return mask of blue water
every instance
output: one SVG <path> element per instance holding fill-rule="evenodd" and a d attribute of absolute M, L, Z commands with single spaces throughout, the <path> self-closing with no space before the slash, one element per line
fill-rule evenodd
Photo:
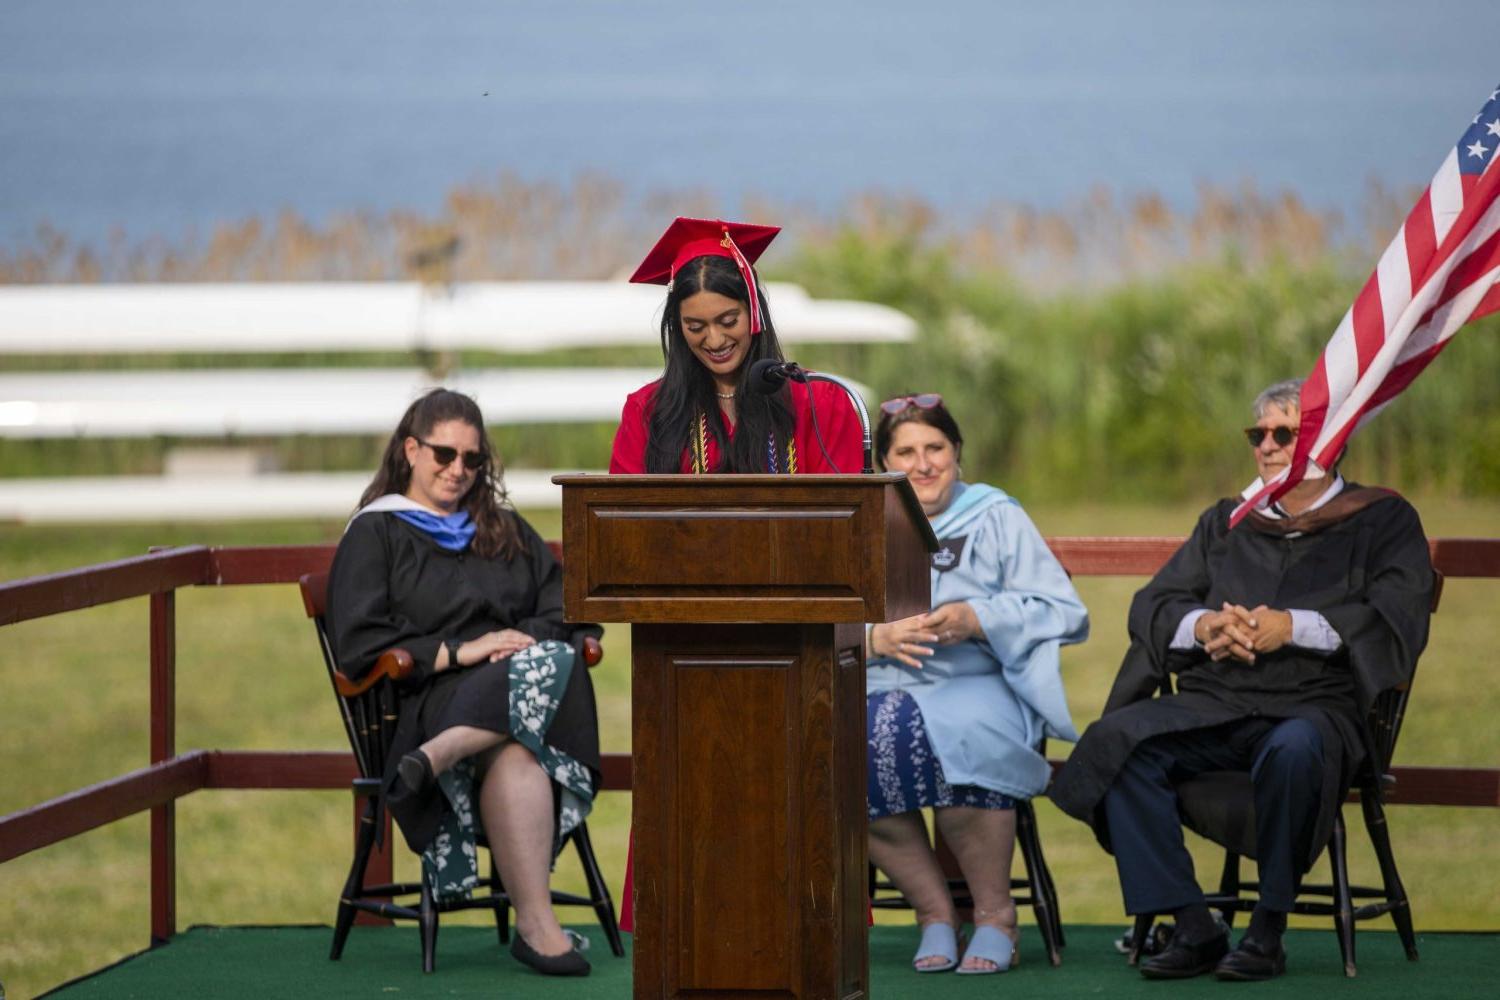
<path fill-rule="evenodd" d="M 41 219 L 88 240 L 120 225 L 131 238 L 206 228 L 221 220 L 293 208 L 318 220 L 344 210 L 434 209 L 450 185 L 511 171 L 533 181 L 604 173 L 632 191 L 706 189 L 732 211 L 749 192 L 826 207 L 870 187 L 919 195 L 951 211 L 997 199 L 1055 207 L 1102 183 L 1124 192 L 1151 190 L 1188 206 L 1200 181 L 1292 189 L 1314 205 L 1354 210 L 1370 177 L 1392 186 L 1422 185 L 1500 78 L 1500 1 L 1267 0 L 1251 3 L 1169 0 L 1058 2 L 707 2 L 502 0 L 4 0 L 0 5 L 0 248 L 29 240 Z"/>

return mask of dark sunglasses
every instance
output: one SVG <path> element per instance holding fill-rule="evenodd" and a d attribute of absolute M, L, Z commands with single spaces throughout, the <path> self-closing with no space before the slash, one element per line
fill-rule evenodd
<path fill-rule="evenodd" d="M 1299 432 L 1298 429 L 1284 426 L 1279 426 L 1271 429 L 1256 427 L 1246 428 L 1244 432 L 1251 446 L 1256 448 L 1260 447 L 1265 438 L 1269 433 L 1278 447 L 1285 447 L 1297 438 Z"/>
<path fill-rule="evenodd" d="M 925 393 L 921 394 L 895 397 L 880 404 L 881 412 L 891 415 L 899 414 L 912 406 L 925 410 L 931 410 L 942 404 L 942 395 L 935 393 Z"/>
<path fill-rule="evenodd" d="M 459 457 L 459 450 L 450 446 L 435 445 L 418 438 L 414 438 L 421 446 L 429 448 L 438 464 L 443 467 L 451 465 L 455 459 Z M 463 466 L 469 470 L 477 470 L 485 464 L 487 457 L 482 451 L 463 451 L 462 456 Z"/>

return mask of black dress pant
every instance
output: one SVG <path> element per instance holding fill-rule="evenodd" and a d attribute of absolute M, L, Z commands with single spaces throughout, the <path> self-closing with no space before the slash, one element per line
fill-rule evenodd
<path fill-rule="evenodd" d="M 1323 751 L 1321 735 L 1312 723 L 1299 719 L 1269 719 L 1256 716 L 1206 728 L 1150 737 L 1135 748 L 1105 796 L 1104 805 L 1127 914 L 1167 913 L 1204 900 L 1183 837 L 1175 784 L 1206 771 L 1249 770 L 1253 784 L 1261 905 L 1270 910 L 1290 912 L 1304 861 L 1310 854 L 1322 788 Z"/>

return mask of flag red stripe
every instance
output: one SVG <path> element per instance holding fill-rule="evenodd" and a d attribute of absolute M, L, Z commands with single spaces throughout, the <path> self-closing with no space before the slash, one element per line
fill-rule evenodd
<path fill-rule="evenodd" d="M 1321 414 L 1326 411 L 1329 399 L 1329 393 L 1325 357 L 1320 355 L 1313 371 L 1304 382 L 1300 395 L 1300 402 L 1303 415 L 1303 426 L 1306 426 L 1306 415 L 1311 412 Z"/>
<path fill-rule="evenodd" d="M 1412 290 L 1418 288 L 1422 271 L 1436 249 L 1436 239 L 1432 216 L 1430 187 L 1423 191 L 1403 227 Z"/>
<path fill-rule="evenodd" d="M 1329 396 L 1326 366 L 1326 355 L 1320 355 L 1312 372 L 1304 382 L 1300 395 L 1301 410 L 1297 443 L 1293 456 L 1293 468 L 1305 468 L 1305 460 L 1310 454 L 1312 446 L 1321 432 L 1328 406 Z"/>
<path fill-rule="evenodd" d="M 1361 378 L 1385 340 L 1385 325 L 1382 312 L 1378 280 L 1378 273 L 1372 273 L 1354 302 L 1352 319 L 1358 364 L 1358 374 Z"/>

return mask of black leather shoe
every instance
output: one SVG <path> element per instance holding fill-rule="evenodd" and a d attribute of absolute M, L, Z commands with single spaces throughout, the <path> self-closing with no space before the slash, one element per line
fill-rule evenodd
<path fill-rule="evenodd" d="M 423 795 L 435 780 L 430 760 L 422 750 L 418 749 L 403 756 L 398 763 L 397 769 L 400 780 L 410 794 L 416 796 Z"/>
<path fill-rule="evenodd" d="M 1138 968 L 1143 977 L 1151 979 L 1176 979 L 1191 978 L 1213 971 L 1228 951 L 1228 937 L 1223 935 L 1217 935 L 1201 943 L 1191 944 L 1185 942 L 1178 933 L 1164 951 L 1141 962 Z"/>
<path fill-rule="evenodd" d="M 1242 981 L 1260 981 L 1272 979 L 1285 972 L 1286 954 L 1279 940 L 1273 945 L 1267 946 L 1247 936 L 1214 967 L 1214 975 L 1221 980 Z"/>
<path fill-rule="evenodd" d="M 512 939 L 510 950 L 513 957 L 544 975 L 557 976 L 586 976 L 590 974 L 591 966 L 576 945 L 568 951 L 558 955 L 544 955 L 536 952 L 517 930 Z"/>

